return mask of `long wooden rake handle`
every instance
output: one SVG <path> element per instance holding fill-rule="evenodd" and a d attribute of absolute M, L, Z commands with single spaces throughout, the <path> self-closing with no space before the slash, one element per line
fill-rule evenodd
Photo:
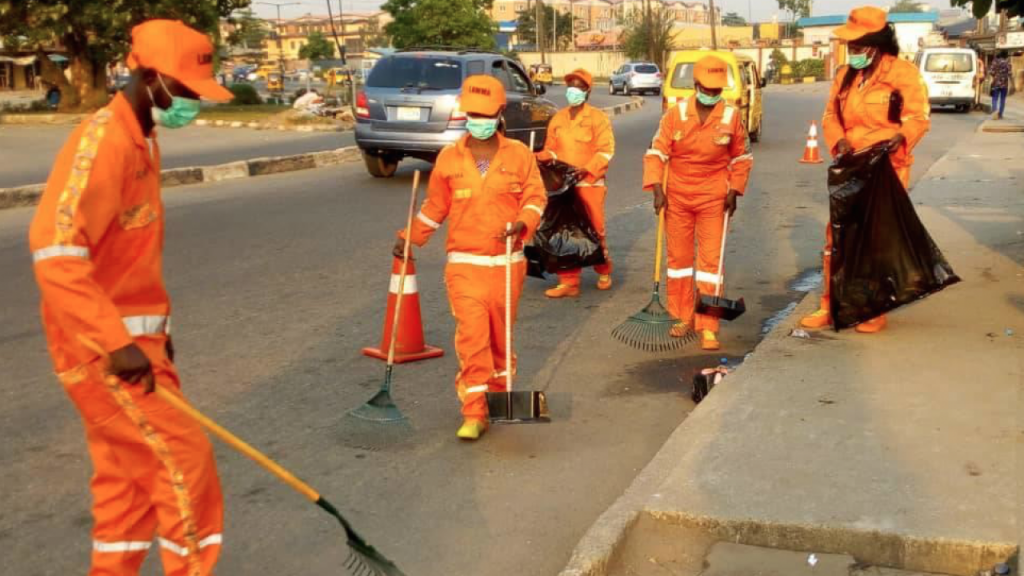
<path fill-rule="evenodd" d="M 730 220 L 730 215 L 727 211 L 724 218 L 724 222 L 721 242 L 719 264 L 717 274 L 718 283 L 716 289 L 716 297 L 721 297 L 723 290 L 724 280 L 722 276 L 724 267 L 724 258 L 726 246 L 726 242 Z"/>
<path fill-rule="evenodd" d="M 511 293 L 512 286 L 511 282 L 512 272 L 512 256 L 513 240 L 511 235 L 506 237 L 505 296 L 505 372 L 507 396 L 507 417 L 512 420 L 512 388 L 513 384 L 512 373 L 512 323 L 511 304 L 512 300 Z M 512 228 L 512 223 L 507 223 L 506 232 L 510 232 Z"/>
<path fill-rule="evenodd" d="M 388 351 L 387 366 L 392 366 L 394 362 L 401 307 L 404 299 L 404 290 L 407 273 L 411 241 L 413 219 L 420 178 L 420 171 L 416 170 L 414 174 L 406 227 L 402 262 L 400 272 L 398 292 L 392 324 L 391 335 Z"/>
<path fill-rule="evenodd" d="M 161 398 L 208 429 L 212 434 L 274 475 L 287 485 L 295 490 L 314 503 L 321 499 L 318 492 L 293 474 L 247 443 L 209 418 L 193 407 L 185 400 L 172 391 L 157 385 L 154 392 Z M 78 337 L 82 344 L 109 362 L 109 355 L 98 344 L 80 334 Z M 112 378 L 115 383 L 119 379 L 112 374 L 106 376 L 108 383 Z"/>

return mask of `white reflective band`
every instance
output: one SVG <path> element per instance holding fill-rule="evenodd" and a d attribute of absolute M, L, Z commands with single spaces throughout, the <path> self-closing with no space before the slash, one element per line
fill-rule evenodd
<path fill-rule="evenodd" d="M 135 541 L 107 542 L 93 541 L 93 551 L 101 553 L 119 553 L 145 551 L 151 549 L 152 543 L 147 541 Z"/>
<path fill-rule="evenodd" d="M 736 163 L 745 161 L 752 160 L 753 156 L 749 153 L 735 157 L 731 160 L 729 166 L 731 166 Z M 817 145 L 815 142 L 815 146 Z"/>
<path fill-rule="evenodd" d="M 130 316 L 122 318 L 125 327 L 131 336 L 136 336 L 158 334 L 169 334 L 170 320 L 168 316 L 153 315 L 149 316 Z"/>
<path fill-rule="evenodd" d="M 723 115 L 722 120 L 722 124 L 731 124 L 735 113 L 735 108 L 730 106 L 726 106 Z"/>
<path fill-rule="evenodd" d="M 719 276 L 713 273 L 698 271 L 696 274 L 696 278 L 697 282 L 709 283 L 711 284 L 718 285 L 720 282 Z"/>
<path fill-rule="evenodd" d="M 36 263 L 52 258 L 66 256 L 71 257 L 75 257 L 83 259 L 89 259 L 90 255 L 88 247 L 67 245 L 55 245 L 33 251 L 33 262 Z"/>
<path fill-rule="evenodd" d="M 683 122 L 687 120 L 687 112 L 688 102 L 685 98 L 679 102 L 680 118 Z"/>
<path fill-rule="evenodd" d="M 553 151 L 549 151 L 553 159 L 557 160 L 558 159 L 557 154 Z"/>
<path fill-rule="evenodd" d="M 524 209 L 533 211 L 540 215 L 543 215 L 544 210 L 534 205 L 525 205 Z"/>
<path fill-rule="evenodd" d="M 667 274 L 668 278 L 675 279 L 679 279 L 683 278 L 692 277 L 694 272 L 693 268 L 677 269 L 667 268 Z"/>
<path fill-rule="evenodd" d="M 576 184 L 576 187 L 601 187 L 606 186 L 606 182 L 604 178 L 593 183 L 589 183 L 582 181 Z"/>
<path fill-rule="evenodd" d="M 161 547 L 173 553 L 183 557 L 189 555 L 189 550 L 173 542 L 163 538 L 158 538 Z M 222 545 L 222 534 L 213 534 L 199 541 L 198 546 L 200 550 L 211 545 Z"/>
<path fill-rule="evenodd" d="M 495 378 L 499 378 L 507 376 L 508 372 L 506 371 L 495 371 L 492 377 Z"/>
<path fill-rule="evenodd" d="M 666 162 L 669 160 L 667 155 L 666 155 L 659 150 L 653 148 L 646 150 L 645 156 L 656 156 L 662 160 L 662 162 Z"/>
<path fill-rule="evenodd" d="M 809 138 L 807 142 L 807 146 L 811 148 L 816 148 L 818 147 L 818 143 L 816 139 L 811 139 Z"/>
<path fill-rule="evenodd" d="M 439 229 L 442 225 L 426 216 L 423 212 L 418 212 L 417 219 L 426 225 L 435 230 Z"/>
<path fill-rule="evenodd" d="M 474 386 L 472 387 L 468 387 L 464 390 L 467 394 L 478 393 L 484 393 L 488 391 L 488 387 L 485 383 L 485 385 Z"/>
<path fill-rule="evenodd" d="M 613 159 L 613 154 L 607 153 L 602 153 L 604 152 L 598 154 L 603 157 L 609 162 Z"/>
<path fill-rule="evenodd" d="M 492 256 L 488 256 L 478 255 L 460 252 L 450 252 L 448 255 L 448 262 L 452 264 L 467 264 L 479 266 L 492 267 L 507 266 L 506 255 Z M 525 256 L 523 252 L 519 251 L 512 254 L 511 263 L 525 262 Z"/>
<path fill-rule="evenodd" d="M 418 294 L 417 280 L 414 275 L 407 275 L 404 282 L 404 286 L 402 286 L 402 295 Z M 399 294 L 399 286 L 401 278 L 400 274 L 392 274 L 390 281 L 390 288 L 389 290 L 391 294 Z"/>
<path fill-rule="evenodd" d="M 816 138 L 818 134 L 816 124 L 812 123 L 812 124 L 809 130 L 809 137 L 812 138 Z"/>

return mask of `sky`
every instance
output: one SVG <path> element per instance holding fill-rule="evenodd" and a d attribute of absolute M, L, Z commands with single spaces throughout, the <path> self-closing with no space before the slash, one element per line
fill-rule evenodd
<path fill-rule="evenodd" d="M 779 10 L 776 0 L 715 0 L 716 6 L 724 12 L 736 12 L 745 18 L 752 17 L 754 21 L 769 21 L 778 14 L 780 21 L 789 15 Z M 813 15 L 845 14 L 852 8 L 860 5 L 869 4 L 884 6 L 893 4 L 895 0 L 815 0 L 813 6 Z M 284 6 L 280 9 L 282 17 L 295 17 L 310 13 L 323 15 L 327 13 L 326 0 L 272 0 L 271 3 L 297 3 L 297 5 Z M 337 10 L 339 3 L 343 3 L 344 10 L 348 12 L 373 12 L 378 10 L 382 0 L 331 0 L 333 10 Z M 253 2 L 253 8 L 261 17 L 274 18 L 277 12 L 276 8 L 261 3 Z M 950 8 L 949 0 L 923 0 L 937 8 Z"/>

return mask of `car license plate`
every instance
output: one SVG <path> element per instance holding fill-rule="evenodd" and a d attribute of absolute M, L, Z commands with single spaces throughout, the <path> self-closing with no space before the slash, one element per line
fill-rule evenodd
<path fill-rule="evenodd" d="M 397 107 L 397 120 L 402 121 L 420 121 L 421 117 L 421 107 Z"/>
<path fill-rule="evenodd" d="M 953 93 L 952 94 L 952 89 L 947 88 L 941 90 L 940 93 L 942 97 L 952 97 Z"/>

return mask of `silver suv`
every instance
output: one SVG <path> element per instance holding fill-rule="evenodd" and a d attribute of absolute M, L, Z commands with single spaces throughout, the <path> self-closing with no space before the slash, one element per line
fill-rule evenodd
<path fill-rule="evenodd" d="M 611 75 L 609 83 L 609 94 L 613 95 L 619 92 L 626 94 L 633 94 L 645 92 L 657 95 L 660 93 L 663 81 L 662 75 L 657 65 L 652 63 L 632 62 L 623 65 Z"/>
<path fill-rule="evenodd" d="M 549 120 L 558 110 L 553 103 L 543 98 L 545 87 L 531 83 L 519 63 L 498 53 L 470 50 L 409 49 L 384 57 L 375 64 L 367 79 L 365 89 L 357 94 L 355 140 L 362 153 L 368 172 L 375 177 L 384 178 L 393 176 L 402 158 L 411 157 L 433 162 L 443 147 L 459 140 L 466 132 L 466 117 L 458 107 L 461 85 L 468 75 L 489 74 L 501 80 L 505 87 L 508 100 L 505 117 L 505 135 L 529 144 L 531 132 L 535 132 L 535 150 L 543 147 Z"/>

